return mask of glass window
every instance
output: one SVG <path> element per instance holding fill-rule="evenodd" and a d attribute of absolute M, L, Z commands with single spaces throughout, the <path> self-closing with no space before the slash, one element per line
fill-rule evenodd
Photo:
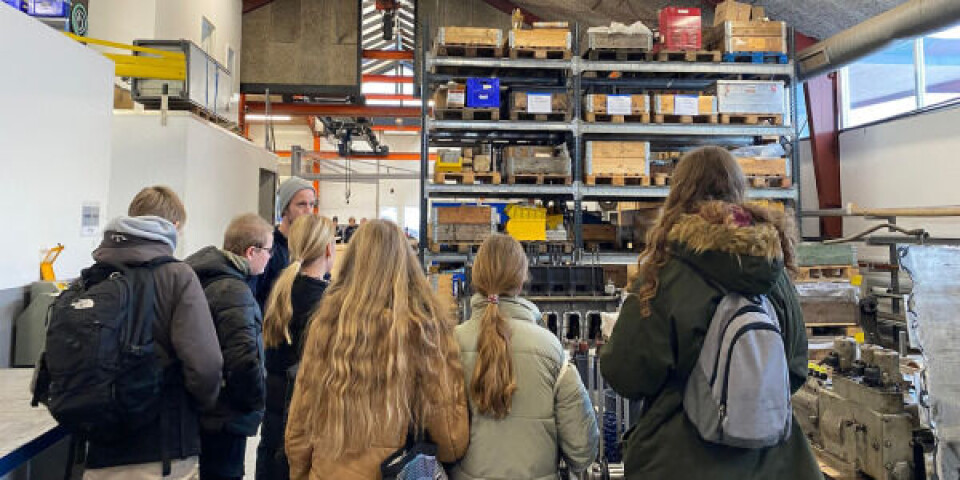
<path fill-rule="evenodd" d="M 925 106 L 952 100 L 960 97 L 960 24 L 929 35 L 923 38 L 923 47 L 925 74 L 924 97 Z"/>
<path fill-rule="evenodd" d="M 797 131 L 799 139 L 809 138 L 810 134 L 810 130 L 809 125 L 806 107 L 805 90 L 805 83 L 799 83 L 796 89 L 797 121 Z"/>
<path fill-rule="evenodd" d="M 201 48 L 209 54 L 213 51 L 213 46 L 215 42 L 215 31 L 216 29 L 212 22 L 205 17 L 202 18 L 201 33 Z"/>
<path fill-rule="evenodd" d="M 397 207 L 382 207 L 380 214 L 380 219 L 387 220 L 397 223 L 398 221 L 398 211 Z"/>
<path fill-rule="evenodd" d="M 404 229 L 407 234 L 415 238 L 419 238 L 420 219 L 419 216 L 419 208 L 417 207 L 406 206 L 404 209 Z"/>
<path fill-rule="evenodd" d="M 845 91 L 848 95 L 844 100 L 848 107 L 844 121 L 844 127 L 851 127 L 880 120 L 917 109 L 916 79 L 913 40 L 907 40 L 895 44 L 881 51 L 866 57 L 847 67 L 847 83 Z"/>

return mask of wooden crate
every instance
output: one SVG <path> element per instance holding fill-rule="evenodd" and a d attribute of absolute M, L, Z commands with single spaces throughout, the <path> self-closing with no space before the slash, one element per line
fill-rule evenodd
<path fill-rule="evenodd" d="M 487 206 L 460 206 L 458 207 L 436 207 L 437 224 L 464 224 L 491 225 L 491 207 Z"/>
<path fill-rule="evenodd" d="M 616 241 L 617 237 L 617 226 L 610 224 L 584 224 L 582 227 L 582 240 L 586 242 L 611 243 Z"/>
<path fill-rule="evenodd" d="M 476 172 L 492 172 L 492 156 L 489 154 L 475 154 L 472 159 L 473 169 Z"/>
<path fill-rule="evenodd" d="M 715 26 L 727 21 L 749 21 L 752 14 L 752 6 L 748 4 L 737 2 L 733 0 L 727 0 L 716 6 L 714 14 L 714 24 Z"/>
<path fill-rule="evenodd" d="M 595 94 L 587 94 L 584 98 L 584 111 L 590 113 L 606 114 L 625 115 L 634 115 L 650 113 L 650 100 L 648 95 L 643 94 L 621 95 Z M 622 99 L 626 101 L 625 97 L 629 97 L 629 110 L 614 109 L 612 114 L 610 107 L 619 107 L 619 105 L 611 105 L 615 101 L 612 97 L 620 97 L 616 100 Z"/>
<path fill-rule="evenodd" d="M 481 243 L 493 233 L 493 229 L 488 218 L 487 225 L 471 224 L 439 224 L 434 227 L 431 238 L 434 243 L 443 244 L 470 243 L 477 244 Z"/>
<path fill-rule="evenodd" d="M 724 53 L 743 52 L 768 52 L 787 53 L 787 31 L 785 22 L 773 21 L 727 21 L 720 25 L 706 30 L 704 34 L 704 42 L 710 48 L 721 49 Z"/>
<path fill-rule="evenodd" d="M 654 94 L 652 102 L 654 110 L 653 114 L 664 115 L 680 115 L 676 109 L 676 95 L 672 94 Z M 717 97 L 709 95 L 699 95 L 697 101 L 697 115 L 717 115 Z M 690 115 L 686 113 L 682 115 Z"/>
<path fill-rule="evenodd" d="M 611 141 L 592 141 L 586 143 L 586 153 L 584 167 L 585 174 L 590 175 L 618 174 L 631 175 L 649 175 L 649 152 L 650 146 L 649 142 Z"/>
<path fill-rule="evenodd" d="M 509 47 L 512 49 L 538 49 L 571 50 L 571 33 L 569 29 L 559 28 L 536 28 L 522 30 L 514 29 L 509 32 Z"/>
<path fill-rule="evenodd" d="M 571 110 L 570 95 L 566 92 L 513 91 L 510 96 L 510 114 L 511 120 L 566 121 L 570 119 Z M 528 95 L 539 95 L 548 94 L 551 96 L 550 103 L 551 108 L 549 113 L 530 111 L 528 101 Z"/>
<path fill-rule="evenodd" d="M 619 50 L 648 51 L 652 49 L 653 45 L 653 40 L 652 35 L 646 34 L 631 34 L 600 32 L 587 32 L 587 46 L 588 50 Z"/>
<path fill-rule="evenodd" d="M 438 28 L 437 44 L 450 45 L 461 45 L 482 46 L 499 47 L 503 45 L 503 33 L 501 29 L 487 28 L 465 27 L 448 26 Z"/>
<path fill-rule="evenodd" d="M 434 110 L 463 109 L 465 106 L 465 102 L 466 92 L 465 85 L 461 84 L 449 84 L 438 87 L 433 96 L 434 106 Z"/>
<path fill-rule="evenodd" d="M 510 177 L 545 174 L 550 175 L 560 175 L 569 176 L 571 172 L 571 159 L 565 148 L 548 146 L 506 146 L 503 151 L 503 164 L 504 174 Z"/>
<path fill-rule="evenodd" d="M 790 176 L 787 170 L 787 162 L 785 158 L 738 157 L 736 158 L 745 176 L 784 177 Z"/>

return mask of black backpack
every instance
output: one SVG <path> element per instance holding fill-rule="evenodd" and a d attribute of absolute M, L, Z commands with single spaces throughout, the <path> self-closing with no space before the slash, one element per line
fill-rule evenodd
<path fill-rule="evenodd" d="M 136 264 L 119 264 L 97 263 L 82 272 L 81 277 L 59 296 L 49 310 L 45 350 L 37 366 L 33 404 L 44 403 L 58 423 L 74 434 L 87 439 L 106 441 L 116 440 L 155 420 L 162 410 L 160 405 L 164 376 L 164 369 L 155 347 L 152 327 L 156 318 L 154 268 L 177 260 L 171 257 L 159 257 L 150 261 Z"/>

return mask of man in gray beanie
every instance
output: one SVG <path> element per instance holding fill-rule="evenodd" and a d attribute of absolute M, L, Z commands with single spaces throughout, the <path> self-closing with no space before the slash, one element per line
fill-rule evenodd
<path fill-rule="evenodd" d="M 294 221 L 302 215 L 311 214 L 316 204 L 316 193 L 311 182 L 298 177 L 291 177 L 280 184 L 278 191 L 277 213 L 281 218 L 281 222 L 275 229 L 271 257 L 263 273 L 259 276 L 251 277 L 250 286 L 254 293 L 258 303 L 263 311 L 273 285 L 283 269 L 289 265 L 289 248 L 287 238 L 288 233 Z"/>

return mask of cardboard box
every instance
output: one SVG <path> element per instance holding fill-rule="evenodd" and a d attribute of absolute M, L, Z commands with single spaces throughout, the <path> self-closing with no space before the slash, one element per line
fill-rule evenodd
<path fill-rule="evenodd" d="M 591 141 L 586 143 L 586 153 L 584 161 L 584 173 L 590 175 L 608 174 L 619 175 L 649 175 L 649 152 L 650 146 L 649 142 L 623 141 Z"/>
<path fill-rule="evenodd" d="M 715 10 L 713 26 L 717 26 L 726 21 L 750 21 L 752 13 L 752 5 L 737 2 L 733 0 L 727 0 L 717 6 Z"/>
<path fill-rule="evenodd" d="M 489 172 L 493 171 L 492 166 L 492 159 L 491 155 L 487 154 L 475 154 L 473 158 L 473 169 L 475 172 L 482 173 Z"/>
<path fill-rule="evenodd" d="M 536 28 L 519 30 L 514 29 L 509 32 L 509 44 L 510 48 L 543 48 L 563 50 L 566 49 L 571 49 L 571 33 L 569 29 L 563 28 Z"/>
<path fill-rule="evenodd" d="M 718 80 L 716 85 L 719 113 L 724 114 L 768 114 L 783 115 L 786 111 L 785 97 L 786 95 L 784 82 L 779 81 Z"/>
<path fill-rule="evenodd" d="M 766 19 L 765 7 L 760 6 L 753 6 L 751 10 L 751 20 L 762 20 Z"/>
<path fill-rule="evenodd" d="M 787 31 L 785 22 L 757 21 L 740 22 L 728 21 L 721 25 L 710 29 L 704 33 L 704 42 L 710 48 L 721 49 L 725 52 L 774 52 L 787 53 Z"/>
<path fill-rule="evenodd" d="M 487 206 L 460 206 L 458 207 L 436 207 L 437 224 L 460 224 L 491 225 L 491 207 Z"/>
<path fill-rule="evenodd" d="M 466 27 L 447 26 L 449 27 L 439 27 L 437 38 L 438 44 L 453 45 L 488 46 L 497 47 L 503 46 L 503 33 L 501 29 Z"/>
<path fill-rule="evenodd" d="M 584 99 L 584 110 L 589 113 L 617 115 L 632 115 L 645 114 L 650 112 L 650 105 L 649 96 L 645 94 L 619 95 L 597 94 L 587 94 Z"/>
<path fill-rule="evenodd" d="M 678 95 L 670 94 L 655 94 L 653 104 L 655 114 L 670 115 L 693 115 L 693 112 L 686 112 L 681 109 L 677 109 L 677 99 Z M 703 95 L 699 95 L 697 99 L 697 115 L 712 115 L 718 113 L 717 106 L 717 99 L 715 96 Z M 686 94 L 678 96 L 690 98 Z"/>

